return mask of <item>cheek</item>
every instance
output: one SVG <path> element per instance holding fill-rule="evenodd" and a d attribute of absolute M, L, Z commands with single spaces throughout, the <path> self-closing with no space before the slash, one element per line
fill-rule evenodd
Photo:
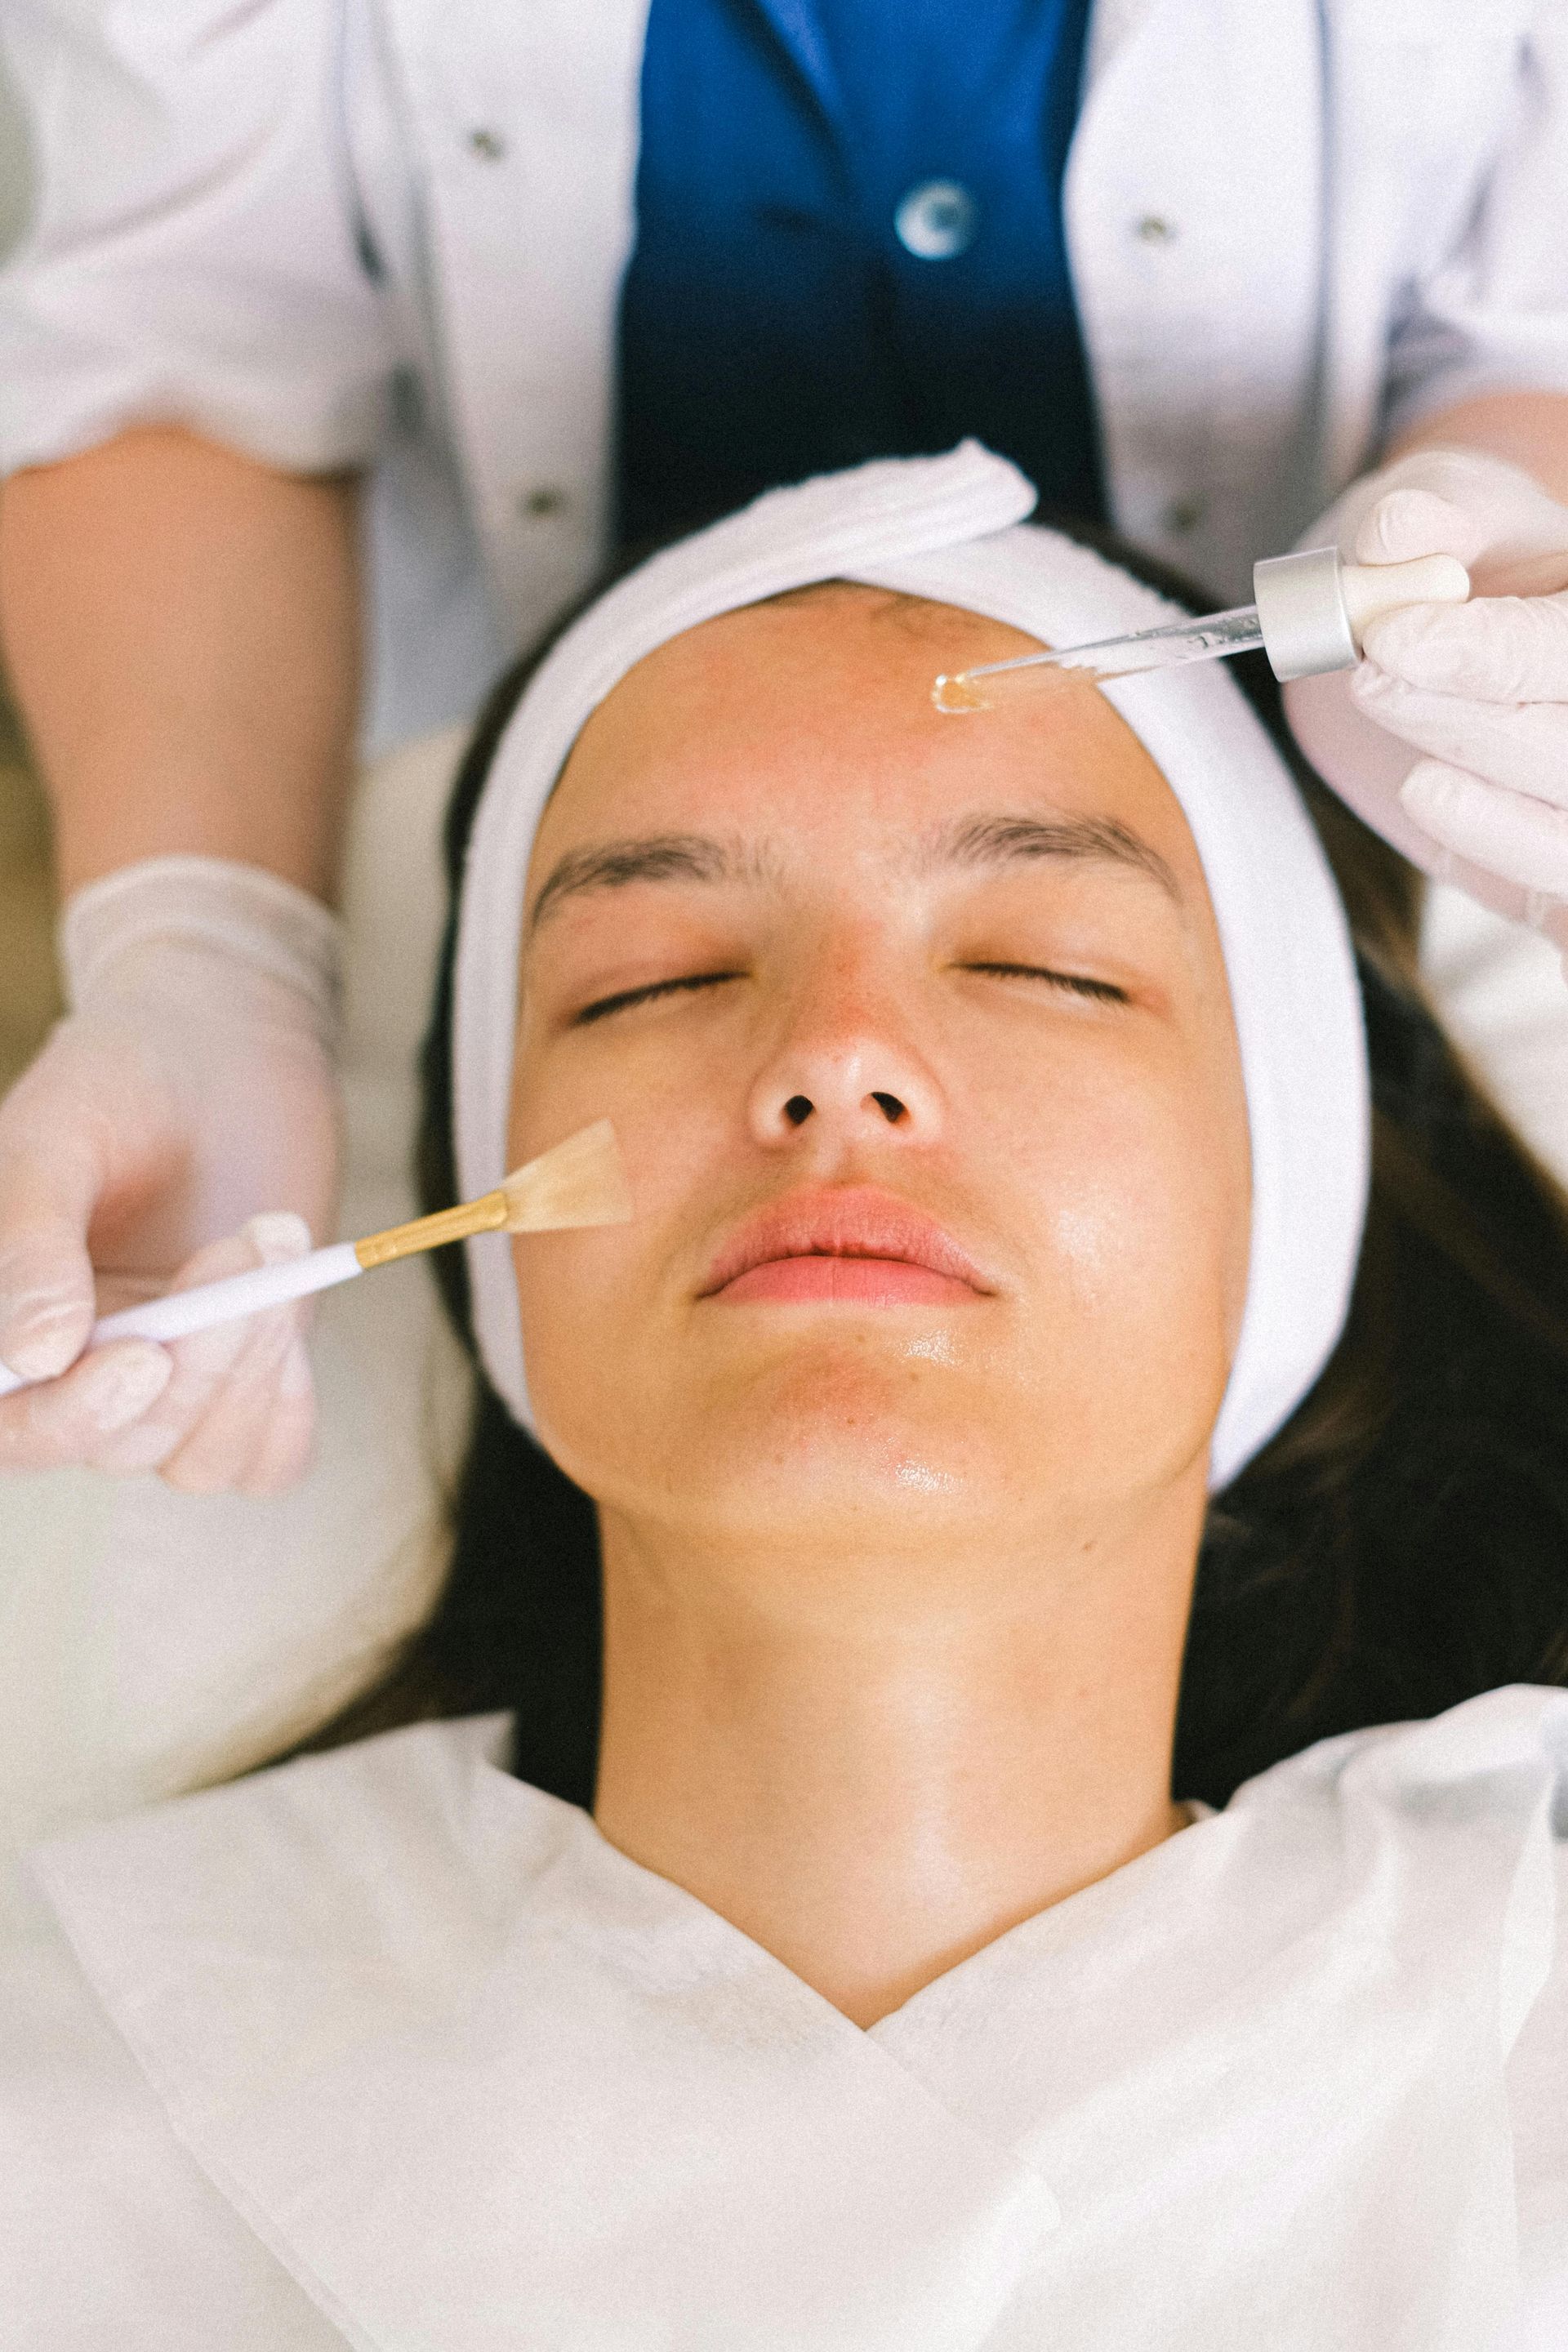
<path fill-rule="evenodd" d="M 589 1120 L 608 1117 L 616 1127 L 641 1216 L 645 1187 L 651 1199 L 664 1192 L 667 1169 L 678 1168 L 689 1143 L 714 1127 L 727 1127 L 733 1116 L 736 1004 L 720 992 L 711 998 L 679 1000 L 662 1011 L 611 1018 L 586 1030 L 557 1029 L 525 1006 L 518 1033 L 509 1133 L 512 1166 Z"/>
<path fill-rule="evenodd" d="M 692 1204 L 722 1196 L 733 1176 L 736 1128 L 732 1089 L 719 1084 L 720 1067 L 685 1067 L 679 1055 L 647 1051 L 585 1056 L 520 1049 L 509 1138 L 513 1166 L 591 1118 L 613 1120 L 628 1175 L 635 1214 L 630 1225 L 516 1238 L 512 1245 L 531 1402 L 538 1432 L 560 1465 L 595 1493 L 605 1490 L 610 1459 L 658 1444 L 661 1413 L 669 1393 L 672 1301 L 698 1257 Z"/>
<path fill-rule="evenodd" d="M 563 1468 L 594 1491 L 598 1486 L 584 1445 L 596 1454 L 609 1432 L 620 1426 L 640 1387 L 638 1317 L 628 1309 L 637 1268 L 628 1259 L 621 1230 L 515 1238 L 512 1244 L 526 1376 L 534 1427 L 545 1447 Z"/>
<path fill-rule="evenodd" d="M 1102 1063 L 1079 1083 L 1059 1074 L 1045 1112 L 1032 1119 L 1013 1163 L 1019 1230 L 1030 1232 L 1030 1272 L 1045 1309 L 1037 1324 L 1039 1374 L 1056 1381 L 1059 1335 L 1072 1332 L 1073 1376 L 1086 1393 L 1110 1386 L 1127 1397 L 1176 1371 L 1207 1391 L 1229 1367 L 1245 1296 L 1249 1209 L 1246 1135 L 1226 1084 L 1194 1084 L 1191 1067 L 1173 1061 L 1168 1068 L 1111 1071 Z"/>

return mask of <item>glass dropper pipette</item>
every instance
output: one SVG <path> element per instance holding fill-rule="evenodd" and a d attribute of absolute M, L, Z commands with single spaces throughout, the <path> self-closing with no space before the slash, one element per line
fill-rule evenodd
<path fill-rule="evenodd" d="M 1446 555 L 1374 566 L 1346 564 L 1332 547 L 1259 562 L 1254 569 L 1255 604 L 1079 646 L 1047 650 L 938 677 L 931 698 L 938 709 L 953 714 L 983 710 L 1046 685 L 1055 670 L 1082 667 L 1104 680 L 1262 649 L 1280 681 L 1351 667 L 1359 660 L 1363 632 L 1380 615 L 1415 603 L 1462 603 L 1469 596 L 1469 578 L 1462 563 Z"/>

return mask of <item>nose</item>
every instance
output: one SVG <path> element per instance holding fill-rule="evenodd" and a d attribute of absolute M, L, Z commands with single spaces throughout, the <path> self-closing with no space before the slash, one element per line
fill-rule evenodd
<path fill-rule="evenodd" d="M 932 1141 L 941 1129 L 942 1100 L 936 1081 L 890 1008 L 876 1008 L 843 974 L 814 993 L 814 1003 L 799 1006 L 790 1030 L 752 1087 L 748 1117 L 754 1139 L 769 1148 L 800 1138 L 821 1146 L 845 1146 L 898 1136 L 903 1142 Z"/>

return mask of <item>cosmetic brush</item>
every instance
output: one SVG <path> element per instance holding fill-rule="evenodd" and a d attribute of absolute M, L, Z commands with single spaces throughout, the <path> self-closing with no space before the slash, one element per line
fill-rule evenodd
<path fill-rule="evenodd" d="M 169 1341 L 340 1285 L 371 1269 L 479 1234 L 542 1232 L 628 1223 L 633 1213 L 622 1160 L 611 1122 L 602 1118 L 509 1174 L 500 1186 L 479 1199 L 294 1259 L 149 1300 L 99 1319 L 87 1342 L 91 1349 L 126 1337 Z M 0 1394 L 35 1384 L 0 1365 Z"/>

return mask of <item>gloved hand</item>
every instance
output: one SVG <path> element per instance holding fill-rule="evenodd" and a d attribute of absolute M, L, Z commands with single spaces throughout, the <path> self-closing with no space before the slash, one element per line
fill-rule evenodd
<path fill-rule="evenodd" d="M 196 1491 L 272 1489 L 293 1482 L 308 1461 L 313 1411 L 301 1307 L 293 1307 L 163 1346 L 126 1340 L 77 1360 L 96 1313 L 307 1248 L 328 1232 L 334 1211 L 338 1152 L 335 1052 L 339 955 L 336 919 L 318 902 L 258 867 L 181 856 L 134 865 L 75 895 L 61 919 L 61 951 L 71 1009 L 0 1107 L 0 1359 L 26 1376 L 65 1375 L 0 1400 L 0 1468 L 32 1470 L 83 1463 L 114 1473 L 158 1469 L 170 1484 Z"/>
<path fill-rule="evenodd" d="M 1285 690 L 1289 721 L 1307 756 L 1362 818 L 1431 875 L 1456 883 L 1498 911 L 1544 929 L 1561 948 L 1568 948 L 1568 511 L 1514 466 L 1477 452 L 1436 449 L 1414 453 L 1354 485 L 1301 543 L 1338 543 L 1349 559 L 1372 563 L 1448 552 L 1470 568 L 1475 594 L 1466 606 L 1414 606 L 1374 622 L 1366 633 L 1363 660 L 1355 671 L 1296 682 Z"/>

